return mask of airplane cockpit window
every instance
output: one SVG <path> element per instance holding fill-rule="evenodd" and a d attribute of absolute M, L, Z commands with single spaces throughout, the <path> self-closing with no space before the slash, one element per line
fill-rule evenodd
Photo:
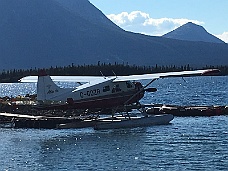
<path fill-rule="evenodd" d="M 107 86 L 103 87 L 103 92 L 111 91 L 110 90 L 110 86 Z"/>
<path fill-rule="evenodd" d="M 133 87 L 132 82 L 128 81 L 126 82 L 127 88 L 132 88 Z"/>

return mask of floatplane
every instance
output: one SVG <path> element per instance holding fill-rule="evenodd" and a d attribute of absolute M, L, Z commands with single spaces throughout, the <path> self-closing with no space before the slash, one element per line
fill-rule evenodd
<path fill-rule="evenodd" d="M 161 78 L 174 77 L 196 76 L 207 75 L 212 75 L 220 71 L 216 69 L 208 69 L 204 70 L 186 71 L 148 74 L 123 76 L 107 76 L 109 77 L 101 76 L 49 76 L 44 72 L 37 76 L 26 76 L 19 80 L 21 82 L 37 82 L 37 100 L 41 109 L 75 109 L 87 111 L 104 111 L 104 109 L 111 109 L 112 113 L 112 117 L 104 118 L 98 118 L 95 127 L 97 129 L 120 128 L 134 127 L 167 124 L 174 118 L 172 114 L 154 115 L 148 116 L 143 109 L 139 110 L 143 115 L 139 116 L 131 116 L 127 110 L 127 106 L 132 105 L 140 106 L 139 102 L 144 96 L 144 92 L 155 92 L 157 88 L 148 88 L 154 81 Z M 80 84 L 75 88 L 61 88 L 54 82 L 76 82 Z M 118 108 L 126 109 L 127 115 L 115 115 Z M 140 80 L 150 80 L 147 84 L 143 86 Z"/>

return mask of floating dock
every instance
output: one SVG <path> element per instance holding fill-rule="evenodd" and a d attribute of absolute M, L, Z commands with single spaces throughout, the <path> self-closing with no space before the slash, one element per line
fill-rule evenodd
<path fill-rule="evenodd" d="M 38 110 L 31 105 L 0 103 L 0 125 L 11 125 L 15 128 L 23 128 L 54 129 L 77 128 L 94 127 L 99 120 L 97 117 L 98 115 L 109 114 L 110 110 L 106 110 L 107 113 L 101 113 L 92 114 L 80 113 L 80 111 L 74 110 Z M 143 112 L 148 115 L 152 115 L 171 114 L 176 117 L 186 117 L 205 116 L 203 117 L 209 116 L 213 116 L 228 115 L 228 106 L 179 106 L 175 105 L 153 104 L 145 104 L 142 105 L 127 106 L 127 110 L 129 111 L 136 109 L 143 109 Z M 121 108 L 119 112 L 121 115 Z"/>

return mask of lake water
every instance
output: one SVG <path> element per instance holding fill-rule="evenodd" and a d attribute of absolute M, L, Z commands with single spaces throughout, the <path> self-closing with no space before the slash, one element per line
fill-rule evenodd
<path fill-rule="evenodd" d="M 24 129 L 12 129 L 0 128 L 0 170 L 35 170 L 39 171 L 48 170 L 123 170 L 137 171 L 142 170 L 168 170 L 172 171 L 187 170 L 228 170 L 228 116 L 217 116 L 215 117 L 175 117 L 171 124 L 167 125 L 142 128 L 96 131 L 91 128 L 81 129 L 54 130 Z M 142 99 L 142 103 L 176 104 L 179 105 L 228 105 L 228 77 L 195 77 L 193 78 L 172 78 L 157 80 L 152 86 L 158 88 L 158 92 L 148 94 Z M 0 84 L 0 96 L 15 96 L 35 93 L 35 84 Z M 73 87 L 75 84 L 60 84 L 64 87 Z"/>

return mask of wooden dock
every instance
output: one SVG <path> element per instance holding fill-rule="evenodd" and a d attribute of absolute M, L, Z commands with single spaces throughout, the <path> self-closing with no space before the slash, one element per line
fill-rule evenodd
<path fill-rule="evenodd" d="M 36 128 L 40 129 L 42 128 L 47 129 L 64 128 L 63 124 L 64 125 L 69 124 L 73 124 L 75 128 L 76 127 L 79 128 L 88 127 L 88 121 L 87 124 L 83 124 L 85 119 L 84 118 L 76 117 L 65 117 L 51 116 L 53 117 L 47 116 L 40 116 L 26 115 L 20 114 L 4 113 L 0 113 L 1 121 L 2 124 L 7 123 L 7 124 L 11 122 L 14 126 L 12 127 L 17 128 Z"/>

